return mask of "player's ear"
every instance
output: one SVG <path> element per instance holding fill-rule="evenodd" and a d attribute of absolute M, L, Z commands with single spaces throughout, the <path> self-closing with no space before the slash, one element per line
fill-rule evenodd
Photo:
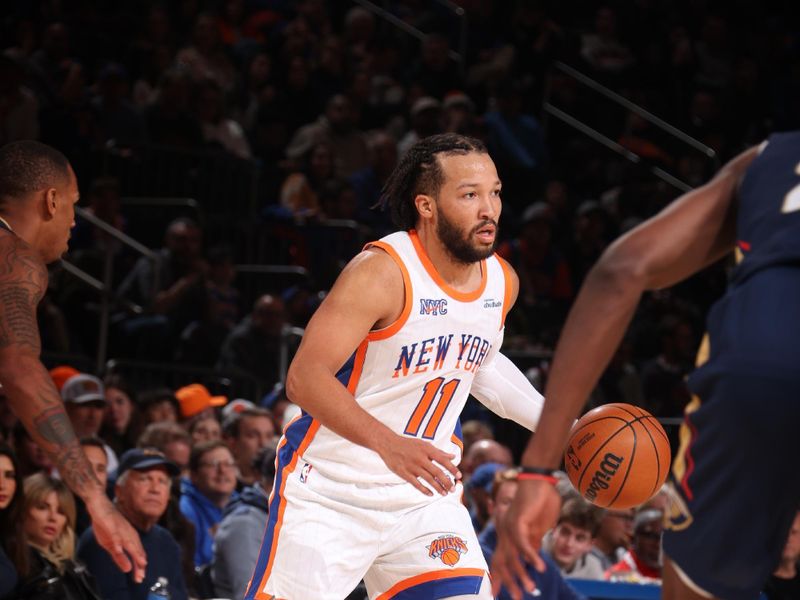
<path fill-rule="evenodd" d="M 44 193 L 44 197 L 45 209 L 46 213 L 49 217 L 53 217 L 55 215 L 57 207 L 57 202 L 56 195 L 57 193 L 55 188 L 48 188 Z"/>
<path fill-rule="evenodd" d="M 433 200 L 430 196 L 423 194 L 418 194 L 415 198 L 415 203 L 417 211 L 422 218 L 431 218 L 433 214 Z"/>

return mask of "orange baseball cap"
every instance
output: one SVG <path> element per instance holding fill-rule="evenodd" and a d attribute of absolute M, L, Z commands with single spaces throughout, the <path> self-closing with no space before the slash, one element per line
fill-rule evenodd
<path fill-rule="evenodd" d="M 207 408 L 214 407 L 224 406 L 228 401 L 225 396 L 212 396 L 206 387 L 201 384 L 194 383 L 183 387 L 175 391 L 175 396 L 179 402 L 182 416 L 187 419 L 193 417 Z"/>
<path fill-rule="evenodd" d="M 55 367 L 49 371 L 49 373 L 58 391 L 60 392 L 67 380 L 76 375 L 80 374 L 80 371 L 68 365 L 61 365 Z"/>

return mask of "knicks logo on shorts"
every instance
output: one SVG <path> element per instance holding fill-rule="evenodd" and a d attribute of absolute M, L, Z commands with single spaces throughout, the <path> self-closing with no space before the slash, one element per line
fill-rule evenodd
<path fill-rule="evenodd" d="M 675 531 L 680 531 L 689 527 L 693 521 L 693 517 L 683 497 L 671 481 L 664 486 L 667 493 L 667 506 L 664 521 L 664 528 Z"/>
<path fill-rule="evenodd" d="M 457 536 L 449 535 L 445 535 L 435 539 L 430 545 L 426 546 L 430 558 L 439 559 L 445 564 L 449 566 L 453 566 L 460 560 L 460 556 L 468 551 L 466 541 Z"/>

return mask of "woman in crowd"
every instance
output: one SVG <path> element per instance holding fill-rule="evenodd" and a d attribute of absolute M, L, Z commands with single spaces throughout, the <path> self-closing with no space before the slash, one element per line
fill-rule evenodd
<path fill-rule="evenodd" d="M 118 456 L 136 445 L 136 441 L 142 429 L 138 411 L 132 399 L 132 395 L 125 382 L 119 375 L 111 375 L 105 379 L 105 397 L 107 402 L 104 423 L 99 436 L 111 447 Z"/>
<path fill-rule="evenodd" d="M 24 492 L 19 523 L 21 542 L 14 558 L 19 576 L 19 583 L 13 597 L 24 600 L 100 600 L 91 576 L 85 568 L 74 560 L 75 542 L 74 530 L 76 514 L 74 498 L 64 483 L 43 473 L 38 473 L 25 478 L 23 488 Z"/>
<path fill-rule="evenodd" d="M 15 566 L 9 557 L 13 555 L 16 542 L 17 542 L 16 527 L 17 518 L 22 500 L 22 478 L 15 455 L 9 447 L 3 444 L 0 448 L 0 598 L 11 597 L 11 593 L 17 582 L 17 574 Z"/>

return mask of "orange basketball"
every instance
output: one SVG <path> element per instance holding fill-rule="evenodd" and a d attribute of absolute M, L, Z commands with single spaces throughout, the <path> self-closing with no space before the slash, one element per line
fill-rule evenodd
<path fill-rule="evenodd" d="M 601 406 L 590 411 L 581 417 L 572 428 L 565 453 L 566 471 L 571 482 L 584 498 L 597 506 L 620 509 L 633 507 L 651 498 L 663 484 L 667 476 L 671 460 L 670 446 L 666 433 L 656 418 L 643 409 L 629 404 L 615 403 Z"/>
<path fill-rule="evenodd" d="M 455 565 L 460 559 L 460 555 L 458 551 L 454 549 L 450 548 L 445 550 L 441 555 L 441 559 L 446 565 L 451 566 Z"/>

